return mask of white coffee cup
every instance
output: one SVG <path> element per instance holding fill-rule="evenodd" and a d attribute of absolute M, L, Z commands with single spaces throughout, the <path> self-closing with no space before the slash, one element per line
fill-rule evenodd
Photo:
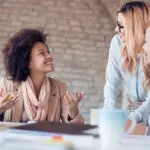
<path fill-rule="evenodd" d="M 99 110 L 99 128 L 100 140 L 100 144 L 101 148 L 105 148 L 109 149 L 110 148 L 118 148 L 120 145 L 121 140 L 124 134 L 125 122 L 126 124 L 127 116 L 126 111 L 122 109 L 107 109 L 103 108 Z M 133 132 L 131 131 L 135 128 L 136 124 L 137 123 L 133 122 L 127 132 Z"/>
<path fill-rule="evenodd" d="M 90 109 L 90 124 L 95 125 L 99 125 L 99 119 L 100 113 L 100 109 Z"/>

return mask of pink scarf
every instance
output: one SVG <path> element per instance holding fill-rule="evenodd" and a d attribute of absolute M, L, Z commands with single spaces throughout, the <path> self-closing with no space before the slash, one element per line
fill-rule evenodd
<path fill-rule="evenodd" d="M 13 108 L 6 111 L 5 114 L 4 120 L 7 121 L 20 121 L 23 113 L 22 101 L 23 102 L 25 111 L 29 120 L 34 121 L 41 121 L 46 120 L 47 115 L 48 111 L 48 102 L 50 95 L 50 83 L 48 78 L 46 76 L 46 78 L 43 82 L 39 95 L 39 96 L 37 99 L 34 88 L 33 83 L 30 77 L 28 77 L 28 79 L 24 82 L 21 83 L 21 87 L 19 91 L 18 90 L 19 97 L 19 101 Z"/>

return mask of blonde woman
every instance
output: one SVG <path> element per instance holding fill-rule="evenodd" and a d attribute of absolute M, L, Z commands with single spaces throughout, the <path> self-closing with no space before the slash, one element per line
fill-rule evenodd
<path fill-rule="evenodd" d="M 149 26 L 146 31 L 145 40 L 145 42 L 143 46 L 144 51 L 143 54 L 143 66 L 144 76 L 144 80 L 143 84 L 145 88 L 146 91 L 149 90 L 150 86 L 150 26 Z M 135 120 L 137 124 L 138 123 L 143 122 L 147 125 L 150 126 L 150 91 L 147 92 L 147 97 L 148 97 L 146 102 L 145 102 L 136 110 L 129 115 L 129 119 L 131 120 Z"/>
<path fill-rule="evenodd" d="M 148 7 L 144 2 L 140 1 L 133 1 L 135 2 L 130 2 L 126 3 L 118 10 L 118 14 L 117 25 L 116 29 L 118 32 L 118 34 L 114 36 L 111 42 L 108 62 L 106 70 L 106 83 L 104 89 L 104 107 L 109 108 L 115 108 L 115 106 L 121 79 L 122 79 L 126 87 L 127 91 L 127 96 L 128 94 L 126 101 L 130 102 L 128 107 L 130 107 L 134 109 L 138 107 L 142 102 L 147 100 L 147 94 L 144 90 L 143 85 L 143 74 L 142 69 L 140 65 L 141 60 L 140 53 L 143 51 L 142 46 L 144 42 L 144 40 L 146 29 L 149 23 L 149 12 Z"/>

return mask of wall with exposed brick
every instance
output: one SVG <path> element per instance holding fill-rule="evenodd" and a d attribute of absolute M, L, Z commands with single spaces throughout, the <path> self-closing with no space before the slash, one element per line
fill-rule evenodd
<path fill-rule="evenodd" d="M 113 34 L 114 34 L 114 24 L 108 10 L 100 0 L 29 0 L 0 0 L 0 49 L 2 50 L 3 46 L 6 41 L 10 36 L 21 28 L 28 28 L 43 27 L 47 33 L 49 33 L 48 43 L 49 47 L 53 48 L 53 53 L 55 68 L 55 72 L 51 75 L 67 83 L 68 86 L 68 90 L 84 91 L 85 95 L 83 100 L 80 104 L 81 111 L 88 122 L 89 118 L 89 112 L 90 108 L 96 108 L 101 106 L 103 102 L 103 88 L 105 81 L 105 69 L 107 61 L 109 44 Z M 0 59 L 0 70 L 1 68 L 0 76 L 4 75 L 3 67 L 2 63 L 2 59 Z M 111 6 L 111 1 L 109 0 Z"/>
<path fill-rule="evenodd" d="M 44 28 L 49 35 L 48 39 L 48 43 L 49 47 L 53 49 L 53 53 L 55 68 L 55 72 L 50 75 L 67 83 L 69 91 L 73 90 L 80 91 L 84 91 L 85 95 L 83 100 L 80 104 L 81 111 L 85 118 L 87 123 L 89 120 L 89 112 L 90 108 L 97 108 L 103 105 L 103 88 L 105 81 L 105 68 L 107 63 L 109 43 L 114 33 L 114 29 L 116 20 L 116 11 L 118 7 L 121 3 L 132 0 L 29 0 L 0 0 L 0 49 L 2 49 L 7 39 L 13 34 L 17 31 L 22 28 L 35 28 L 40 27 Z M 0 76 L 4 75 L 2 60 L 2 55 L 1 54 L 0 65 Z M 143 0 L 146 2 L 150 2 L 150 0 Z"/>

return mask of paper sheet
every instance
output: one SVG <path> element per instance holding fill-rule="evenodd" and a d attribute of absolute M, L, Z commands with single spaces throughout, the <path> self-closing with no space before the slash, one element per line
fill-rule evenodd
<path fill-rule="evenodd" d="M 150 147 L 150 136 L 138 135 L 125 135 L 122 140 L 122 143 L 127 144 L 133 144 L 140 145 L 138 144 L 142 145 L 140 144 L 144 145 L 142 144 L 146 145 L 149 145 Z"/>

